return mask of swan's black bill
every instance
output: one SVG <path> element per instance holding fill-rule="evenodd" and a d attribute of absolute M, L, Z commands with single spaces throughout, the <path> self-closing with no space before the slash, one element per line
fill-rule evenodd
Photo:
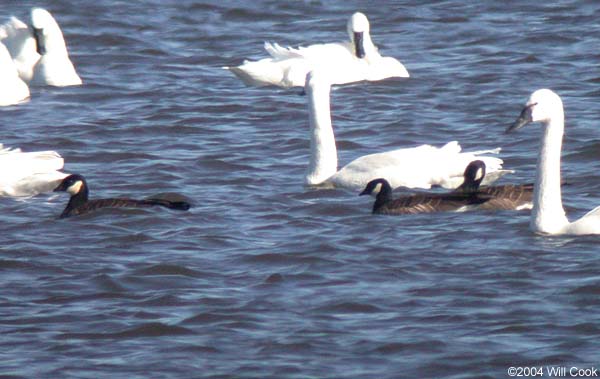
<path fill-rule="evenodd" d="M 531 110 L 533 106 L 534 106 L 538 103 L 534 103 L 534 104 L 527 105 L 522 111 L 517 120 L 511 125 L 506 129 L 505 133 L 509 133 L 517 130 L 532 122 Z"/>
<path fill-rule="evenodd" d="M 366 56 L 364 47 L 363 38 L 363 32 L 354 32 L 355 53 L 358 58 L 363 58 Z"/>
<path fill-rule="evenodd" d="M 43 29 L 37 28 L 33 28 L 33 34 L 36 44 L 36 50 L 38 54 L 43 55 L 46 53 L 46 49 L 44 44 L 43 33 Z"/>

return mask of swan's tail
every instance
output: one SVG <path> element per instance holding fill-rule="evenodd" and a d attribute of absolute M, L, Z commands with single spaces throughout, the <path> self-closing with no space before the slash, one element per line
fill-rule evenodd
<path fill-rule="evenodd" d="M 264 48 L 270 56 L 276 59 L 301 58 L 302 56 L 299 49 L 295 49 L 291 47 L 283 47 L 277 43 L 264 42 Z"/>
<path fill-rule="evenodd" d="M 501 152 L 501 148 L 499 147 L 498 147 L 494 149 L 482 150 L 481 150 L 473 152 L 471 153 L 475 155 L 488 154 L 498 154 Z"/>
<path fill-rule="evenodd" d="M 452 153 L 457 154 L 461 152 L 461 147 L 458 142 L 459 141 L 450 141 L 440 148 L 441 151 L 445 153 Z"/>
<path fill-rule="evenodd" d="M 443 146 L 441 150 L 450 155 L 441 156 L 447 165 L 448 169 L 439 181 L 440 185 L 445 188 L 457 188 L 464 180 L 463 175 L 465 167 L 471 162 L 475 160 L 482 160 L 486 166 L 486 174 L 481 185 L 488 185 L 494 182 L 504 175 L 515 171 L 502 169 L 503 160 L 497 157 L 484 155 L 482 154 L 498 154 L 502 148 L 489 149 L 470 152 L 461 152 L 460 146 L 456 141 L 452 141 Z"/>
<path fill-rule="evenodd" d="M 250 86 L 259 87 L 271 85 L 281 86 L 284 74 L 281 68 L 276 64 L 267 59 L 259 61 L 245 61 L 242 65 L 235 67 L 222 67 L 233 73 L 247 85 Z"/>
<path fill-rule="evenodd" d="M 498 147 L 497 148 L 484 150 L 480 150 L 467 153 L 473 156 L 473 160 L 479 159 L 485 162 L 487 174 L 491 174 L 500 170 L 505 171 L 504 174 L 511 172 L 513 170 L 502 170 L 503 160 L 497 157 L 483 156 L 481 155 L 486 154 L 499 154 L 502 148 Z M 491 183 L 490 178 L 488 178 L 487 183 Z M 502 173 L 498 178 L 503 175 Z"/>

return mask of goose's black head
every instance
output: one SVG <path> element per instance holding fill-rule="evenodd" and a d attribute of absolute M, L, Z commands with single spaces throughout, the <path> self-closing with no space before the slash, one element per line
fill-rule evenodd
<path fill-rule="evenodd" d="M 373 212 L 375 212 L 383 206 L 388 202 L 392 200 L 392 189 L 388 181 L 382 178 L 378 178 L 368 182 L 365 188 L 358 196 L 367 195 L 372 195 L 377 197 L 373 206 Z"/>
<path fill-rule="evenodd" d="M 358 196 L 371 195 L 379 197 L 379 194 L 391 194 L 392 190 L 392 187 L 388 181 L 382 178 L 374 179 L 370 181 L 362 192 L 358 194 Z"/>
<path fill-rule="evenodd" d="M 459 188 L 460 190 L 472 192 L 477 191 L 481 183 L 485 176 L 486 172 L 486 167 L 484 162 L 480 160 L 476 160 L 471 162 L 466 168 L 464 172 L 464 182 Z"/>
<path fill-rule="evenodd" d="M 376 196 L 386 188 L 389 188 L 391 191 L 391 188 L 389 184 L 386 179 L 380 178 L 379 179 L 375 179 L 368 182 L 365 188 L 359 195 L 360 196 L 367 195 L 371 195 Z"/>
<path fill-rule="evenodd" d="M 84 177 L 78 174 L 71 174 L 63 179 L 61 183 L 54 189 L 54 192 L 68 192 L 72 196 L 78 196 L 76 195 L 85 196 L 86 201 L 87 199 L 88 191 L 87 184 Z"/>

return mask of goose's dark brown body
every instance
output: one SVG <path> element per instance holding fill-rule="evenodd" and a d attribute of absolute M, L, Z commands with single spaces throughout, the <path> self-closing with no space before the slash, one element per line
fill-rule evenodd
<path fill-rule="evenodd" d="M 477 209 L 488 210 L 512 210 L 527 209 L 531 207 L 532 202 L 534 185 L 532 184 L 526 184 L 522 185 L 507 185 L 484 187 L 480 187 L 477 192 L 480 196 L 485 195 L 490 197 L 489 200 L 477 206 Z"/>
<path fill-rule="evenodd" d="M 381 178 L 370 181 L 361 195 L 377 193 L 372 213 L 397 215 L 467 210 L 511 210 L 530 209 L 533 195 L 533 184 L 478 187 L 485 176 L 485 165 L 483 161 L 478 160 L 470 163 L 465 170 L 463 184 L 453 192 L 446 194 L 420 194 L 400 197 L 395 199 L 392 198 L 392 189 L 387 181 Z"/>
<path fill-rule="evenodd" d="M 103 199 L 89 200 L 77 206 L 67 206 L 61 214 L 60 218 L 64 218 L 78 215 L 82 215 L 91 212 L 104 208 L 143 208 L 157 206 L 163 206 L 172 209 L 185 210 L 189 209 L 189 204 L 184 202 L 173 202 L 165 200 L 154 199 L 150 200 L 138 200 L 123 198 L 112 198 L 108 199 Z"/>
<path fill-rule="evenodd" d="M 373 213 L 397 215 L 456 211 L 464 207 L 479 205 L 489 200 L 485 196 L 484 198 L 468 194 L 464 194 L 459 193 L 455 194 L 429 194 L 405 196 L 379 204 L 376 202 L 373 208 Z"/>
<path fill-rule="evenodd" d="M 70 193 L 71 197 L 66 207 L 60 216 L 60 219 L 89 213 L 104 208 L 137 208 L 158 206 L 162 206 L 170 209 L 183 210 L 189 210 L 190 204 L 184 201 L 172 201 L 161 199 L 149 199 L 139 200 L 124 198 L 116 198 L 88 200 L 89 192 L 85 178 L 78 174 L 73 174 L 66 177 L 53 191 L 62 191 Z"/>

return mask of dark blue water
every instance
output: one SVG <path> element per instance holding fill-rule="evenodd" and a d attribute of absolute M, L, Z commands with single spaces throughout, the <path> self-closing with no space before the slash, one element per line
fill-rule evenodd
<path fill-rule="evenodd" d="M 600 366 L 600 254 L 597 237 L 544 238 L 529 232 L 527 212 L 442 214 L 390 217 L 370 215 L 371 200 L 345 190 L 311 190 L 302 186 L 309 150 L 307 101 L 294 90 L 248 88 L 220 66 L 239 64 L 244 58 L 261 59 L 264 39 L 290 45 L 345 40 L 346 19 L 358 9 L 370 18 L 373 39 L 383 53 L 401 59 L 413 77 L 342 87 L 332 92 L 333 119 L 341 164 L 364 154 L 424 143 L 439 144 L 458 139 L 465 149 L 503 147 L 504 166 L 518 171 L 503 182 L 532 182 L 540 127 L 531 127 L 511 136 L 503 134 L 533 90 L 548 87 L 562 96 L 566 112 L 566 133 L 563 151 L 563 176 L 571 183 L 562 194 L 571 219 L 600 204 L 600 49 L 600 4 L 596 1 L 510 2 L 416 1 L 369 4 L 354 1 L 298 2 L 268 1 L 237 2 L 205 1 L 2 1 L 3 21 L 13 14 L 25 20 L 32 5 L 48 8 L 59 22 L 84 86 L 61 88 L 33 88 L 30 103 L 0 109 L 1 143 L 27 150 L 57 149 L 66 159 L 65 171 L 85 174 L 93 197 L 125 196 L 140 197 L 174 191 L 192 199 L 195 207 L 188 213 L 158 209 L 108 211 L 69 220 L 56 220 L 67 200 L 65 196 L 44 195 L 22 201 L 0 198 L 0 377 L 13 378 L 506 378 L 510 366 Z"/>

